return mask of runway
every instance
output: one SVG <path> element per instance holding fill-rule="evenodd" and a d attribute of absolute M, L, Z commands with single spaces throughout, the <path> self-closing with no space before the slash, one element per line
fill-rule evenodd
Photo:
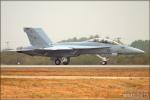
<path fill-rule="evenodd" d="M 11 78 L 20 79 L 69 79 L 67 80 L 76 79 L 103 79 L 101 80 L 108 79 L 150 79 L 150 77 L 107 77 L 109 76 L 105 77 L 93 76 L 9 76 L 11 75 L 7 76 L 5 75 L 4 77 L 2 74 L 1 78 L 9 78 L 13 79 Z"/>
<path fill-rule="evenodd" d="M 107 68 L 105 67 L 112 68 L 116 68 L 114 67 L 119 68 L 137 68 L 135 67 L 139 68 L 140 67 L 145 68 L 143 67 L 149 68 L 150 66 L 148 65 L 1 65 L 1 68 L 8 68 L 6 67 L 13 68 L 37 68 L 41 67 L 44 68 L 42 67 L 49 68 L 53 67 L 51 68 L 56 67 L 63 67 L 61 68 L 66 67 L 70 68 L 75 67 L 80 67 L 78 68 L 83 67 L 83 68 L 86 67 L 97 67 L 104 68 L 102 67 Z"/>
<path fill-rule="evenodd" d="M 2 93 L 1 91 L 2 98 L 0 99 L 7 100 L 11 100 L 11 98 L 18 100 L 32 100 L 33 98 L 37 100 L 55 100 L 56 97 L 57 99 L 58 100 L 67 100 L 65 99 L 72 100 L 140 100 L 148 100 L 149 94 L 149 79 L 150 81 L 149 72 L 149 65 L 68 65 L 66 66 L 62 65 L 58 66 L 54 65 L 1 65 L 1 83 Z"/>
<path fill-rule="evenodd" d="M 31 98 L 19 98 L 13 99 L 15 98 L 11 99 L 13 98 L 1 98 L 1 100 L 138 100 L 140 99 L 132 98 L 70 98 L 60 99 L 56 98 L 58 99 L 52 98 L 33 98 L 35 99 Z M 145 100 L 145 97 L 144 99 L 142 98 L 139 100 Z"/>

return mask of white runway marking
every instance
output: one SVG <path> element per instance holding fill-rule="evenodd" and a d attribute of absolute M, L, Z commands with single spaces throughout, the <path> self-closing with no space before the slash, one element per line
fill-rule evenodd
<path fill-rule="evenodd" d="M 2 75 L 1 78 L 8 78 L 23 79 L 150 79 L 150 77 L 108 77 L 94 76 L 9 76 L 11 75 L 8 76 L 4 75 L 6 76 Z"/>

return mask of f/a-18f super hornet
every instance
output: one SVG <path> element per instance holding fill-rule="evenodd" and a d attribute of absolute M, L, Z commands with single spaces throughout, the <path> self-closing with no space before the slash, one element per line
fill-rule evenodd
<path fill-rule="evenodd" d="M 24 32 L 26 32 L 30 42 L 31 46 L 25 47 L 23 47 L 19 49 L 17 49 L 17 52 L 27 54 L 33 56 L 45 56 L 49 57 L 54 61 L 56 65 L 60 65 L 62 63 L 65 65 L 69 64 L 70 60 L 70 57 L 74 57 L 85 54 L 93 54 L 97 56 L 102 59 L 101 64 L 105 65 L 106 64 L 108 59 L 106 57 L 115 55 L 113 56 L 124 54 L 124 55 L 131 54 L 141 54 L 145 52 L 142 50 L 125 45 L 118 43 L 115 41 L 109 39 L 97 38 L 92 39 L 80 42 L 69 42 L 57 43 L 53 43 L 44 32 L 41 28 L 24 28 Z"/>

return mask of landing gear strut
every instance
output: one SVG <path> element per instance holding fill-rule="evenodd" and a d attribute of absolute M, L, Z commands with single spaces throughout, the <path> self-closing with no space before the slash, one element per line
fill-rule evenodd
<path fill-rule="evenodd" d="M 103 57 L 99 55 L 95 55 L 103 60 L 101 62 L 102 65 L 106 65 L 107 64 L 107 60 L 109 60 L 105 57 Z"/>

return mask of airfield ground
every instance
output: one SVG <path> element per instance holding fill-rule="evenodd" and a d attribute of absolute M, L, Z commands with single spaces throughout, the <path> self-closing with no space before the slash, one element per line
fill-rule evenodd
<path fill-rule="evenodd" d="M 20 98 L 25 99 L 37 98 L 59 99 L 105 99 L 107 100 L 108 98 L 120 100 L 126 99 L 129 100 L 149 100 L 150 91 L 149 90 L 149 83 L 150 79 L 149 74 L 149 67 L 143 65 L 136 67 L 135 65 L 134 67 L 129 65 L 124 67 L 118 66 L 114 67 L 106 66 L 105 67 L 101 66 L 91 67 L 90 66 L 78 67 L 81 65 L 76 66 L 72 66 L 68 65 L 71 67 L 52 67 L 54 66 L 46 67 L 41 66 L 43 67 L 38 66 L 34 67 L 25 67 L 27 66 L 21 67 L 16 67 L 6 66 L 1 68 L 1 98 L 4 99 Z"/>

